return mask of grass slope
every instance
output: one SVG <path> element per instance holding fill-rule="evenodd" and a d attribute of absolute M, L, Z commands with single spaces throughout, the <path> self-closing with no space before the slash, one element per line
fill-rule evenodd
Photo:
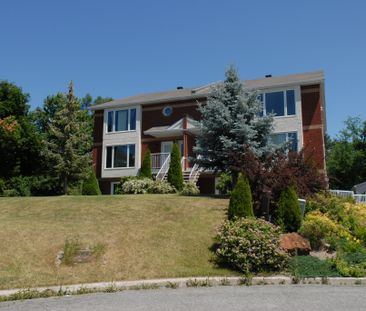
<path fill-rule="evenodd" d="M 126 196 L 66 197 L 0 198 L 0 289 L 8 288 L 106 281 L 169 277 L 227 275 L 233 275 L 230 271 L 216 267 L 212 261 L 212 254 L 209 249 L 212 244 L 216 228 L 226 216 L 228 200 L 202 197 L 183 197 L 175 195 L 127 195 Z M 105 259 L 96 262 L 56 267 L 55 258 L 58 251 L 62 250 L 66 238 L 76 238 L 86 245 L 106 243 Z"/>

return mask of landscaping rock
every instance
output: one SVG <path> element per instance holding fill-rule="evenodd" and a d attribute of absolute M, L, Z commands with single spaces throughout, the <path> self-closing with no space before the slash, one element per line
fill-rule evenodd
<path fill-rule="evenodd" d="M 283 250 L 292 255 L 307 255 L 311 252 L 311 248 L 309 240 L 294 232 L 294 233 L 281 234 L 281 241 L 280 245 Z"/>

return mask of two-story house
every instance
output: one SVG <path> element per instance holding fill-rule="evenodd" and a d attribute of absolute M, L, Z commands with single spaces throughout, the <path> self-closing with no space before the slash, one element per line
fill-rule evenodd
<path fill-rule="evenodd" d="M 187 158 L 195 156 L 193 150 L 197 129 L 195 121 L 200 119 L 200 114 L 197 108 L 199 103 L 205 103 L 211 91 L 211 85 L 195 88 L 178 87 L 171 91 L 145 94 L 115 100 L 91 107 L 94 112 L 94 132 L 93 163 L 103 194 L 110 194 L 122 176 L 137 175 L 145 152 L 149 148 L 152 154 L 152 167 L 153 173 L 157 179 L 164 179 L 169 168 L 170 154 L 173 143 L 177 142 L 180 146 L 182 158 L 182 166 L 186 180 L 190 180 L 197 183 L 202 193 L 215 193 L 216 176 L 211 172 L 202 171 L 199 167 L 191 165 Z M 286 141 L 292 141 L 291 148 L 298 151 L 304 148 L 305 155 L 311 156 L 320 171 L 325 172 L 325 153 L 324 138 L 326 127 L 324 85 L 324 75 L 322 71 L 290 75 L 278 77 L 267 76 L 261 79 L 243 81 L 245 88 L 258 90 L 263 104 L 264 113 L 275 112 L 273 141 L 280 143 Z"/>

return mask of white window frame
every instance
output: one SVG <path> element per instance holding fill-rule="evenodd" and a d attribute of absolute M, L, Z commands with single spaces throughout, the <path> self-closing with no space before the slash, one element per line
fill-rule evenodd
<path fill-rule="evenodd" d="M 262 95 L 263 115 L 265 116 L 267 115 L 266 106 L 266 93 L 269 93 L 282 92 L 284 99 L 284 115 L 279 116 L 275 115 L 274 118 L 292 117 L 296 117 L 297 115 L 297 105 L 296 101 L 297 95 L 297 90 L 294 88 L 284 88 L 279 89 L 276 89 L 266 90 L 258 94 Z M 288 115 L 287 112 L 287 91 L 294 91 L 295 109 L 295 114 Z"/>
<path fill-rule="evenodd" d="M 115 195 L 114 190 L 114 186 L 117 184 L 119 184 L 119 182 L 111 182 L 110 187 L 110 193 L 111 195 Z"/>
<path fill-rule="evenodd" d="M 104 165 L 104 169 L 107 170 L 115 170 L 128 169 L 132 169 L 136 168 L 136 143 L 123 143 L 125 144 L 120 144 L 106 145 L 105 148 Z M 134 145 L 135 147 L 135 162 L 134 166 L 118 167 L 114 167 L 114 152 L 115 148 L 113 147 L 126 146 L 127 146 L 127 163 L 129 166 L 129 160 L 130 154 L 129 149 L 129 145 Z M 112 156 L 111 154 L 112 160 L 112 167 L 107 167 L 107 151 L 108 147 L 112 147 Z"/>
<path fill-rule="evenodd" d="M 129 132 L 136 132 L 137 126 L 137 114 L 138 110 L 137 107 L 132 107 L 130 108 L 120 109 L 106 110 L 106 116 L 105 133 L 108 134 L 122 133 Z M 127 130 L 117 131 L 115 129 L 115 115 L 116 111 L 123 111 L 126 110 L 128 111 L 128 128 Z M 131 110 L 135 110 L 136 111 L 135 118 L 135 129 L 131 130 L 130 128 L 131 128 L 130 120 Z M 110 112 L 112 112 L 112 131 L 108 131 L 108 117 Z"/>

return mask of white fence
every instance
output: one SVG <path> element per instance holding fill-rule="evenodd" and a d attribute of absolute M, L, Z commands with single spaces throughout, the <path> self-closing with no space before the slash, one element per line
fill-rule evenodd
<path fill-rule="evenodd" d="M 342 197 L 350 197 L 354 198 L 357 203 L 362 203 L 366 204 L 366 194 L 356 194 L 352 191 L 338 190 L 329 190 L 330 193 L 337 196 Z"/>

